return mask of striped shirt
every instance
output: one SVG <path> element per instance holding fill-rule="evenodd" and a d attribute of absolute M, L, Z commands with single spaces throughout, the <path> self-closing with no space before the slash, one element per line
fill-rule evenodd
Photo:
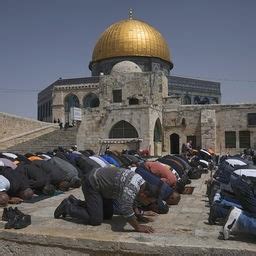
<path fill-rule="evenodd" d="M 104 198 L 113 199 L 118 201 L 120 214 L 127 218 L 134 216 L 133 205 L 140 188 L 145 181 L 141 176 L 137 174 L 133 171 L 126 169 L 122 169 L 114 167 L 105 167 L 103 168 L 99 168 L 94 170 L 90 173 L 89 180 L 92 187 L 101 193 Z"/>

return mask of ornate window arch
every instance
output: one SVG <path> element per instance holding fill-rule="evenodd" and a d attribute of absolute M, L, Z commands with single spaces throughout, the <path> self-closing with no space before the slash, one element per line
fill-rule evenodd
<path fill-rule="evenodd" d="M 138 138 L 138 133 L 134 126 L 127 122 L 123 120 L 122 120 L 113 125 L 109 133 L 109 138 Z"/>

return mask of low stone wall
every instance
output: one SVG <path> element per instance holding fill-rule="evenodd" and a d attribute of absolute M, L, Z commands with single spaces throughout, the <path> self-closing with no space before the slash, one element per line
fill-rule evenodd
<path fill-rule="evenodd" d="M 42 122 L 28 118 L 24 118 L 9 114 L 0 112 L 0 150 L 2 150 L 18 144 L 40 136 L 58 129 L 58 125 L 55 124 Z"/>
<path fill-rule="evenodd" d="M 0 150 L 4 150 L 11 147 L 16 145 L 33 139 L 45 134 L 47 134 L 59 128 L 56 127 L 58 126 L 48 126 L 50 127 L 46 127 L 40 128 L 27 132 L 16 135 L 2 140 L 0 140 Z"/>
<path fill-rule="evenodd" d="M 41 122 L 33 119 L 25 118 L 5 113 L 0 112 L 0 139 L 4 139 L 13 136 L 33 130 L 49 126 L 49 123 Z"/>

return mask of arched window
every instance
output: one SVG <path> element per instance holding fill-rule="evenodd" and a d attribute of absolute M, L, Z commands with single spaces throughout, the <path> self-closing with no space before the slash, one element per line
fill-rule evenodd
<path fill-rule="evenodd" d="M 129 101 L 129 105 L 138 105 L 139 104 L 139 100 L 136 98 L 130 98 Z"/>
<path fill-rule="evenodd" d="M 92 93 L 91 93 L 87 95 L 86 95 L 83 100 L 83 107 L 86 108 L 92 108 L 99 107 L 100 102 L 98 96 L 96 94 Z"/>
<path fill-rule="evenodd" d="M 186 119 L 184 118 L 182 118 L 181 125 L 184 127 L 186 127 Z"/>
<path fill-rule="evenodd" d="M 66 96 L 64 101 L 65 111 L 65 112 L 69 112 L 71 107 L 80 107 L 79 100 L 77 96 L 73 94 L 70 94 Z"/>
<path fill-rule="evenodd" d="M 196 96 L 194 99 L 194 104 L 200 104 L 200 100 L 199 96 Z"/>
<path fill-rule="evenodd" d="M 129 123 L 123 120 L 115 124 L 111 129 L 109 134 L 109 138 L 138 138 L 138 134 L 135 128 Z"/>
<path fill-rule="evenodd" d="M 201 104 L 209 104 L 210 103 L 209 98 L 206 97 L 205 96 L 201 102 Z"/>
<path fill-rule="evenodd" d="M 158 118 L 155 124 L 154 131 L 154 142 L 161 142 L 162 140 L 162 130 L 161 123 L 159 119 L 160 118 Z"/>
<path fill-rule="evenodd" d="M 188 105 L 191 104 L 191 100 L 190 96 L 186 95 L 185 95 L 184 99 L 183 102 L 184 100 L 184 105 Z"/>

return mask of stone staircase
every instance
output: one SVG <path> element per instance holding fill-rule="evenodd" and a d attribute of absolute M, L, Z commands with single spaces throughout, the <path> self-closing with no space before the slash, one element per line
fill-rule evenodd
<path fill-rule="evenodd" d="M 44 152 L 51 151 L 59 146 L 61 146 L 64 148 L 69 148 L 77 144 L 77 127 L 72 127 L 65 130 L 64 129 L 60 130 L 56 130 L 38 137 L 27 141 L 8 148 L 4 151 L 14 152 L 24 154 L 30 152 L 30 153 L 39 152 Z"/>

